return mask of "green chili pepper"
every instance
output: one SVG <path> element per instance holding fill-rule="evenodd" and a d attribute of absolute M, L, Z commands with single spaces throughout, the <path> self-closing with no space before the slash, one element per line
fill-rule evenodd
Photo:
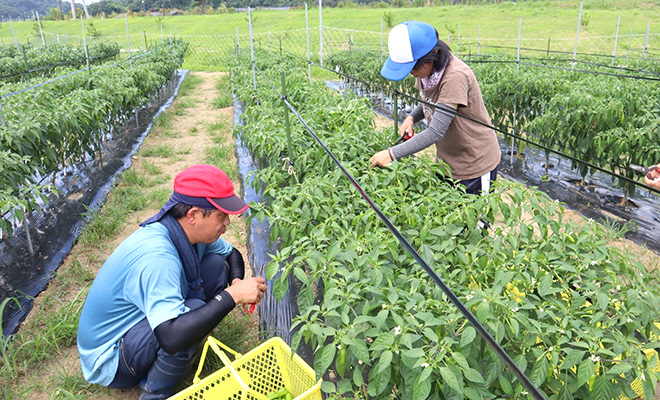
<path fill-rule="evenodd" d="M 267 398 L 273 400 L 281 399 L 285 399 L 285 396 L 290 394 L 286 388 L 282 386 L 282 388 L 267 395 Z"/>

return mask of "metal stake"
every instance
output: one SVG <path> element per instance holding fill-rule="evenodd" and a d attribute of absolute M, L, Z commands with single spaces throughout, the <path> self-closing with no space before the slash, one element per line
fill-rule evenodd
<path fill-rule="evenodd" d="M 41 37 L 43 46 L 45 47 L 46 45 L 44 36 L 42 26 L 40 20 L 38 10 L 36 13 L 36 16 L 39 27 Z"/>
<path fill-rule="evenodd" d="M 308 6 L 306 2 L 305 4 L 305 10 L 306 28 L 307 50 L 308 72 L 309 79 L 310 83 L 312 81 L 311 72 L 311 68 L 310 47 L 310 42 L 309 27 L 308 10 Z"/>
<path fill-rule="evenodd" d="M 647 54 L 648 43 L 649 37 L 650 25 L 648 21 L 647 22 L 647 26 L 645 39 L 643 51 L 643 55 L 646 56 Z"/>
<path fill-rule="evenodd" d="M 127 13 L 125 13 L 126 35 L 127 33 L 127 44 L 129 56 L 129 63 L 131 70 L 133 67 L 132 63 L 132 59 L 130 43 L 129 27 L 127 17 Z M 162 28 L 162 23 L 161 26 Z"/>
<path fill-rule="evenodd" d="M 319 49 L 320 63 L 321 67 L 323 67 L 323 34 L 322 13 L 322 0 L 319 0 L 319 23 L 320 43 L 320 51 Z"/>
<path fill-rule="evenodd" d="M 249 30 L 250 35 L 250 39 L 251 59 L 252 67 L 253 83 L 255 92 L 257 88 L 256 79 L 255 65 L 254 56 L 253 35 L 251 16 L 251 9 L 252 8 L 248 7 Z"/>
<path fill-rule="evenodd" d="M 576 36 L 574 49 L 572 65 L 572 70 L 574 70 L 576 63 L 576 59 L 578 43 L 579 33 L 580 29 L 581 21 L 583 6 L 583 2 L 581 2 L 580 5 L 579 16 L 578 20 Z"/>
<path fill-rule="evenodd" d="M 89 59 L 87 46 L 86 41 L 85 29 L 84 24 L 84 20 L 82 14 L 81 17 L 81 22 L 83 41 L 83 45 L 85 52 L 86 63 L 86 67 L 89 68 Z"/>
<path fill-rule="evenodd" d="M 15 46 L 17 50 L 18 54 L 21 54 L 20 48 L 14 31 L 13 24 L 11 17 L 10 16 L 9 20 L 12 34 Z"/>
<path fill-rule="evenodd" d="M 617 47 L 618 41 L 619 32 L 620 24 L 621 17 L 619 15 L 618 19 L 616 31 L 615 41 L 614 46 L 611 65 L 614 66 L 616 54 Z"/>

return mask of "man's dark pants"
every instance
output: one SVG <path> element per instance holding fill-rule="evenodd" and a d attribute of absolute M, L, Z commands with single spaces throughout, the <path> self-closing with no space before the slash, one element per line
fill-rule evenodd
<path fill-rule="evenodd" d="M 131 388 L 139 384 L 142 388 L 141 400 L 162 399 L 172 396 L 174 388 L 185 376 L 191 368 L 196 354 L 202 349 L 203 341 L 197 344 L 171 355 L 165 352 L 160 346 L 146 318 L 144 318 L 127 332 L 120 342 L 120 359 L 118 369 L 114 379 L 109 388 Z M 226 288 L 228 284 L 228 273 L 229 269 L 225 260 L 222 256 L 215 254 L 209 254 L 204 256 L 200 263 L 202 284 L 207 301 Z M 187 299 L 184 304 L 192 310 L 203 306 L 206 302 L 199 299 Z"/>

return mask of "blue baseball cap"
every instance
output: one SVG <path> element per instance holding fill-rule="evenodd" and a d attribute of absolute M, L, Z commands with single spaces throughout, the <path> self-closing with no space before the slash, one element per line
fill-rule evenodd
<path fill-rule="evenodd" d="M 438 40 L 435 28 L 429 24 L 417 21 L 406 21 L 392 28 L 388 36 L 388 43 L 389 55 L 381 70 L 381 75 L 388 80 L 399 81 L 405 78 L 412 70 L 418 60 L 422 58 L 434 49 Z"/>

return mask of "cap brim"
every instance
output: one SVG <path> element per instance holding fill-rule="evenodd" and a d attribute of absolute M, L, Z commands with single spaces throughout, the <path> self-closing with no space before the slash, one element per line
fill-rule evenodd
<path fill-rule="evenodd" d="M 393 61 L 388 57 L 381 69 L 381 75 L 385 78 L 392 81 L 399 81 L 404 79 L 411 72 L 415 65 L 416 61 L 405 63 L 397 63 Z"/>
<path fill-rule="evenodd" d="M 208 198 L 206 199 L 218 209 L 228 214 L 234 215 L 242 213 L 248 209 L 249 205 L 245 203 L 242 199 L 235 195 L 230 197 L 224 198 L 215 198 L 217 199 Z"/>

